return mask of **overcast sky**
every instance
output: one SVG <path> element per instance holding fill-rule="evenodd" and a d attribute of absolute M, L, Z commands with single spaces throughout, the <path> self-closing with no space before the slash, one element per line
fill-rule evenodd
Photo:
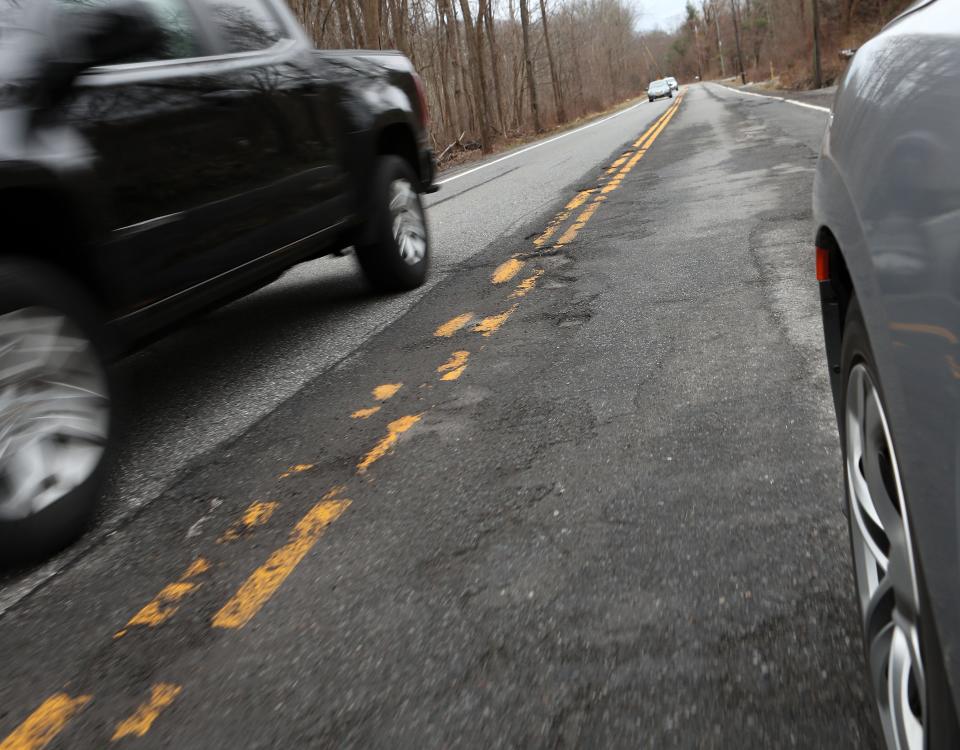
<path fill-rule="evenodd" d="M 686 0 L 635 0 L 635 5 L 638 9 L 640 14 L 638 25 L 639 30 L 651 30 L 659 28 L 665 31 L 671 31 L 682 21 L 685 15 Z"/>

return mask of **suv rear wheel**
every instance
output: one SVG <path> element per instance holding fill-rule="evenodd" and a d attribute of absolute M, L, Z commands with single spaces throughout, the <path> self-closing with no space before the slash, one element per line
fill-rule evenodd
<path fill-rule="evenodd" d="M 87 526 L 96 505 L 112 435 L 111 390 L 99 317 L 85 293 L 53 268 L 27 261 L 0 260 L 0 556 L 6 562 L 38 559 L 70 542 Z"/>
<path fill-rule="evenodd" d="M 410 290 L 419 286 L 426 280 L 430 257 L 430 243 L 421 197 L 415 188 L 416 180 L 410 165 L 400 157 L 388 155 L 379 158 L 373 181 L 373 212 L 368 220 L 373 223 L 367 234 L 368 241 L 358 243 L 356 247 L 357 259 L 368 281 L 378 290 L 390 292 Z"/>

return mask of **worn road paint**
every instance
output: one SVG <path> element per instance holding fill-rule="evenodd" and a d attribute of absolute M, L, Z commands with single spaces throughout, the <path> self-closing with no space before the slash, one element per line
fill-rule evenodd
<path fill-rule="evenodd" d="M 273 501 L 256 501 L 245 510 L 243 516 L 230 526 L 217 541 L 218 544 L 231 542 L 246 536 L 256 527 L 266 524 L 280 503 Z"/>
<path fill-rule="evenodd" d="M 534 288 L 539 278 L 543 275 L 544 271 L 543 269 L 537 269 L 532 275 L 522 280 L 517 286 L 510 296 L 511 299 L 523 297 Z"/>
<path fill-rule="evenodd" d="M 627 152 L 612 163 L 610 167 L 606 170 L 606 174 L 610 174 L 615 171 L 626 161 L 630 154 Z"/>
<path fill-rule="evenodd" d="M 131 627 L 138 626 L 156 627 L 170 618 L 179 608 L 180 601 L 199 587 L 200 584 L 190 580 L 210 569 L 210 565 L 204 558 L 199 558 L 190 565 L 177 582 L 167 585 L 146 605 L 130 619 L 124 628 L 115 634 L 114 638 L 123 637 Z"/>
<path fill-rule="evenodd" d="M 559 248 L 571 243 L 590 220 L 601 203 L 607 198 L 607 194 L 619 188 L 624 179 L 644 155 L 654 141 L 670 121 L 677 110 L 683 97 L 679 95 L 676 100 L 653 125 L 644 132 L 633 145 L 639 148 L 626 162 L 615 176 L 609 181 L 556 242 L 554 247 Z"/>
<path fill-rule="evenodd" d="M 543 232 L 535 239 L 533 243 L 535 247 L 541 247 L 549 241 L 560 225 L 568 219 L 572 212 L 584 204 L 597 189 L 594 188 L 579 191 L 551 221 Z"/>
<path fill-rule="evenodd" d="M 669 106 L 659 118 L 632 144 L 634 148 L 640 147 L 672 114 L 679 106 L 682 96 L 678 96 L 675 102 Z M 648 141 L 645 147 L 649 145 Z"/>
<path fill-rule="evenodd" d="M 372 407 L 362 408 L 355 411 L 350 415 L 354 419 L 366 419 L 380 411 L 381 406 L 377 405 Z"/>
<path fill-rule="evenodd" d="M 556 247 L 561 247 L 570 243 L 576 237 L 579 232 L 590 220 L 602 201 L 606 197 L 603 195 L 598 195 L 581 213 L 576 220 L 564 233 L 556 242 Z"/>
<path fill-rule="evenodd" d="M 266 562 L 251 574 L 234 595 L 216 614 L 211 622 L 214 628 L 239 628 L 245 626 L 260 610 L 318 541 L 325 529 L 347 509 L 352 502 L 347 499 L 334 499 L 343 491 L 343 487 L 336 487 L 326 494 L 322 500 L 312 507 L 294 528 L 287 543 L 272 553 Z"/>
<path fill-rule="evenodd" d="M 474 317 L 472 313 L 466 313 L 457 316 L 451 319 L 437 328 L 434 333 L 434 337 L 449 337 L 468 324 Z"/>
<path fill-rule="evenodd" d="M 511 280 L 520 272 L 524 265 L 524 261 L 518 259 L 514 257 L 502 263 L 497 267 L 492 275 L 491 280 L 493 284 L 501 284 Z"/>
<path fill-rule="evenodd" d="M 370 466 L 389 452 L 396 443 L 400 435 L 407 431 L 420 421 L 422 414 L 405 416 L 393 421 L 388 424 L 388 432 L 364 457 L 357 466 L 357 471 L 361 474 L 365 473 Z"/>
<path fill-rule="evenodd" d="M 78 712 L 92 699 L 88 694 L 73 698 L 63 692 L 52 696 L 45 701 L 16 729 L 0 743 L 0 750 L 40 750 L 45 747 L 62 731 L 73 716 Z"/>
<path fill-rule="evenodd" d="M 517 305 L 515 304 L 503 312 L 483 319 L 474 326 L 473 331 L 480 333 L 486 337 L 497 331 L 509 318 L 517 310 Z"/>
<path fill-rule="evenodd" d="M 461 376 L 465 369 L 469 355 L 469 351 L 455 351 L 448 361 L 442 364 L 437 368 L 437 372 L 442 374 L 440 379 L 443 381 L 452 381 L 456 380 Z"/>
<path fill-rule="evenodd" d="M 393 397 L 402 387 L 402 383 L 386 383 L 388 384 L 377 385 L 372 391 L 373 399 L 380 401 L 385 401 Z"/>
<path fill-rule="evenodd" d="M 181 686 L 169 683 L 159 683 L 152 686 L 150 698 L 139 706 L 129 717 L 118 724 L 111 739 L 114 742 L 129 736 L 142 737 L 147 733 L 162 711 L 172 703 L 182 690 Z"/>
<path fill-rule="evenodd" d="M 287 478 L 293 475 L 305 472 L 315 467 L 314 464 L 297 464 L 292 466 L 286 471 L 278 476 L 279 479 Z"/>

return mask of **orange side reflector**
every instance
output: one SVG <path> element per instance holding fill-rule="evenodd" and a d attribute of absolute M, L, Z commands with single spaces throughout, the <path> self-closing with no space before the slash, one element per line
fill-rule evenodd
<path fill-rule="evenodd" d="M 820 247 L 816 247 L 816 279 L 821 282 L 830 280 L 829 261 L 829 252 L 827 248 Z"/>

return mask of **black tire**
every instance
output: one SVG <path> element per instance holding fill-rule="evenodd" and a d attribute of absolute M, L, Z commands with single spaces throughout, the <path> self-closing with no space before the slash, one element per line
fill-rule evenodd
<path fill-rule="evenodd" d="M 648 99 L 650 103 L 654 102 L 654 97 L 648 97 Z"/>
<path fill-rule="evenodd" d="M 430 241 L 421 196 L 416 191 L 417 179 L 409 163 L 400 157 L 388 155 L 378 159 L 371 187 L 372 195 L 370 223 L 365 232 L 367 240 L 356 243 L 356 255 L 361 268 L 369 283 L 376 289 L 383 292 L 399 292 L 411 290 L 422 285 L 427 278 L 430 260 Z M 394 221 L 395 215 L 390 206 L 392 186 L 399 181 L 404 182 L 411 187 L 410 204 L 405 215 L 412 221 L 416 220 L 415 212 L 419 210 L 419 217 L 422 225 L 423 255 L 413 263 L 402 257 L 400 244 L 394 235 Z"/>
<path fill-rule="evenodd" d="M 13 520 L 0 520 L 0 563 L 7 565 L 34 562 L 54 553 L 74 540 L 86 529 L 94 515 L 103 482 L 113 451 L 115 435 L 115 388 L 107 365 L 110 349 L 107 345 L 102 318 L 87 294 L 76 284 L 52 267 L 31 261 L 0 259 L 0 315 L 32 307 L 42 307 L 61 313 L 78 333 L 89 341 L 92 358 L 102 372 L 107 400 L 106 440 L 98 460 L 85 480 L 38 512 Z M 4 478 L 0 473 L 0 492 L 10 491 L 3 484 Z"/>
<path fill-rule="evenodd" d="M 920 646 L 926 681 L 927 747 L 934 750 L 960 747 L 960 730 L 945 670 L 945 663 L 935 628 L 930 617 L 920 616 L 919 621 Z M 844 326 L 841 350 L 841 408 L 845 409 L 849 376 L 855 365 L 859 363 L 864 365 L 877 387 L 881 402 L 886 400 L 858 302 L 855 296 L 849 305 Z M 921 612 L 931 612 L 928 592 L 919 560 L 915 560 Z M 847 481 L 844 477 L 851 554 L 855 554 L 853 548 L 855 544 L 850 492 Z M 839 418 L 843 459 L 842 466 L 846 467 L 846 419 L 842 413 Z M 869 694 L 874 694 L 869 672 L 869 645 L 864 638 L 865 673 Z M 911 536 L 914 550 L 919 547 L 911 524 Z"/>

